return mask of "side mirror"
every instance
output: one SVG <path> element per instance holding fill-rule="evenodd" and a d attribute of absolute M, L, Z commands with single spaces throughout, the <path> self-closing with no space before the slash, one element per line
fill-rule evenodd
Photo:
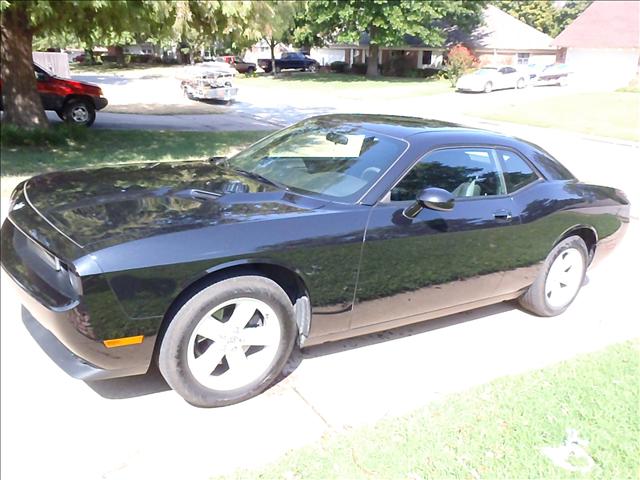
<path fill-rule="evenodd" d="M 416 199 L 416 202 L 405 209 L 403 213 L 407 218 L 415 218 L 423 208 L 427 208 L 438 211 L 449 211 L 453 209 L 455 202 L 455 198 L 453 194 L 441 188 L 431 187 L 423 190 L 419 193 Z"/>

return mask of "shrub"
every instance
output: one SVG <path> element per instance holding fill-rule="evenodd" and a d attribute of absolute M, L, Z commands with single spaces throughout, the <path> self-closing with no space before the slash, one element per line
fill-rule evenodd
<path fill-rule="evenodd" d="M 347 69 L 348 65 L 347 62 L 341 61 L 335 61 L 330 64 L 330 68 L 332 72 L 339 73 L 345 73 Z"/>
<path fill-rule="evenodd" d="M 361 75 L 365 75 L 367 71 L 367 67 L 366 63 L 356 63 L 352 64 L 351 69 L 352 73 Z"/>
<path fill-rule="evenodd" d="M 0 137 L 0 144 L 4 147 L 35 146 L 47 147 L 56 146 L 65 146 L 74 140 L 83 140 L 89 135 L 87 127 L 65 124 L 57 124 L 45 129 L 23 129 L 10 124 L 2 123 L 0 127 L 1 132 Z"/>
<path fill-rule="evenodd" d="M 461 44 L 457 44 L 448 51 L 447 58 L 447 68 L 446 66 L 447 77 L 450 81 L 454 88 L 458 80 L 463 74 L 477 64 L 478 62 L 477 58 L 472 54 L 470 50 Z"/>

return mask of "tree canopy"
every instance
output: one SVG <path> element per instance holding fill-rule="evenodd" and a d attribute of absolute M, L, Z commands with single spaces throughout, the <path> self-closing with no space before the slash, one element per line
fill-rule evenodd
<path fill-rule="evenodd" d="M 363 33 L 369 36 L 369 57 L 375 60 L 368 62 L 367 75 L 374 76 L 378 74 L 377 58 L 379 47 L 401 45 L 407 35 L 418 37 L 426 44 L 433 45 L 442 44 L 446 36 L 442 25 L 455 23 L 462 28 L 477 24 L 483 7 L 486 3 L 482 1 L 464 1 L 444 0 L 436 2 L 426 2 L 414 0 L 310 0 L 306 5 L 304 17 L 306 20 L 305 25 L 298 25 L 296 31 L 298 38 L 302 36 L 325 40 L 334 40 L 352 43 L 358 43 Z"/>

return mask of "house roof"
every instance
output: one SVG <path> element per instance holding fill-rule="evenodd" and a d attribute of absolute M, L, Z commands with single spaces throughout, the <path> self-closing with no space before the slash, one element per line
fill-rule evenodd
<path fill-rule="evenodd" d="M 509 14 L 492 5 L 488 5 L 483 12 L 483 24 L 473 30 L 470 34 L 463 32 L 456 27 L 449 30 L 447 44 L 464 43 L 473 49 L 508 50 L 556 50 L 552 43 L 553 39 L 546 34 L 530 26 Z"/>
<path fill-rule="evenodd" d="M 634 1 L 594 1 L 587 9 L 562 31 L 553 43 L 559 47 L 610 48 L 640 48 L 640 2 Z"/>

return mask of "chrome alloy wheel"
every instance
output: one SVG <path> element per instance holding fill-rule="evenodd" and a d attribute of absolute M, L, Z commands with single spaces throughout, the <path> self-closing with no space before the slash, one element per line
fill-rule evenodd
<path fill-rule="evenodd" d="M 87 122 L 89 119 L 89 112 L 88 108 L 84 105 L 78 105 L 73 107 L 71 111 L 71 117 L 74 122 L 82 124 Z"/>
<path fill-rule="evenodd" d="M 223 303 L 210 310 L 199 322 L 194 329 L 189 340 L 187 355 L 187 364 L 195 379 L 205 387 L 215 390 L 234 390 L 245 386 L 256 380 L 268 370 L 276 357 L 282 333 L 279 320 L 271 307 L 259 300 L 252 298 L 236 298 Z"/>
<path fill-rule="evenodd" d="M 561 308 L 570 303 L 580 288 L 583 277 L 585 266 L 584 258 L 580 251 L 575 248 L 570 248 L 561 252 L 555 259 L 550 268 L 546 278 L 544 291 L 547 303 L 554 308 Z"/>

